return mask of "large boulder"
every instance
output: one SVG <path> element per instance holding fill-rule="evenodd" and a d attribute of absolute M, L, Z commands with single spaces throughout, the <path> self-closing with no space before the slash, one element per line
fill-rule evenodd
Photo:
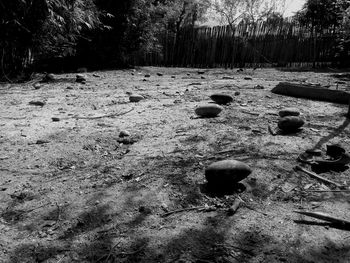
<path fill-rule="evenodd" d="M 225 94 L 217 93 L 216 94 L 212 94 L 210 97 L 212 100 L 218 104 L 223 105 L 230 103 L 233 101 L 233 97 L 229 95 Z"/>
<path fill-rule="evenodd" d="M 224 109 L 220 106 L 215 104 L 207 104 L 209 105 L 204 105 L 200 106 L 195 109 L 195 113 L 200 117 L 206 118 L 215 117 Z"/>
<path fill-rule="evenodd" d="M 234 160 L 224 160 L 213 163 L 206 168 L 205 172 L 205 176 L 207 181 L 210 186 L 226 188 L 235 185 L 239 182 L 247 177 L 252 171 L 250 167 L 244 163 L 240 161 Z"/>
<path fill-rule="evenodd" d="M 304 125 L 304 120 L 299 117 L 295 116 L 288 116 L 280 119 L 278 123 L 278 126 L 282 131 L 287 132 L 292 132 L 296 131 Z"/>

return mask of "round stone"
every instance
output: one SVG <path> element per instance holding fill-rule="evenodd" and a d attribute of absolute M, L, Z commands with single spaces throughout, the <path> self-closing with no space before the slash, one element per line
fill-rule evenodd
<path fill-rule="evenodd" d="M 51 73 L 47 74 L 46 74 L 43 79 L 42 81 L 45 82 L 51 82 L 55 80 L 55 76 Z"/>
<path fill-rule="evenodd" d="M 81 74 L 77 74 L 76 77 L 76 82 L 82 82 L 86 81 L 86 79 L 85 75 Z"/>
<path fill-rule="evenodd" d="M 295 116 L 288 116 L 280 119 L 278 123 L 278 127 L 282 130 L 286 132 L 290 132 L 295 131 L 300 128 L 304 125 L 304 120 L 299 117 Z"/>
<path fill-rule="evenodd" d="M 279 115 L 280 117 L 291 116 L 299 116 L 300 114 L 299 110 L 296 108 L 285 108 L 279 111 Z"/>
<path fill-rule="evenodd" d="M 214 94 L 210 96 L 211 99 L 218 104 L 224 105 L 232 102 L 233 100 L 232 96 L 226 94 L 222 94 L 216 93 L 218 94 Z"/>
<path fill-rule="evenodd" d="M 123 130 L 119 133 L 119 137 L 121 138 L 125 137 L 129 137 L 131 135 L 130 132 L 126 131 L 127 130 Z"/>
<path fill-rule="evenodd" d="M 206 105 L 200 106 L 195 109 L 195 113 L 200 117 L 215 117 L 224 109 L 220 106 L 215 104 L 210 104 Z"/>
<path fill-rule="evenodd" d="M 145 98 L 141 95 L 137 94 L 133 94 L 129 96 L 129 101 L 132 102 L 138 102 L 144 99 Z"/>
<path fill-rule="evenodd" d="M 209 185 L 216 186 L 220 186 L 224 187 L 236 184 L 247 177 L 252 171 L 250 167 L 244 163 L 240 161 L 234 160 L 224 160 L 213 163 L 206 168 L 205 173 L 206 180 L 207 180 Z"/>
<path fill-rule="evenodd" d="M 41 87 L 40 83 L 36 83 L 32 86 L 36 89 L 40 89 Z"/>

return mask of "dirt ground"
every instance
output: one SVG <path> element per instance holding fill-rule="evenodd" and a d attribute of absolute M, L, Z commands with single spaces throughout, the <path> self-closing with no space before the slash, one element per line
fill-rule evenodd
<path fill-rule="evenodd" d="M 131 70 L 88 72 L 86 84 L 75 83 L 75 74 L 60 74 L 53 83 L 42 83 L 39 89 L 34 89 L 33 83 L 0 85 L 0 262 L 197 262 L 350 262 L 350 231 L 292 212 L 303 209 L 323 212 L 345 219 L 350 219 L 350 192 L 326 192 L 333 188 L 292 169 L 299 164 L 296 157 L 310 147 L 324 149 L 329 143 L 340 143 L 350 152 L 349 121 L 344 116 L 348 106 L 271 94 L 271 89 L 281 81 L 318 83 L 336 89 L 350 90 L 350 79 L 337 76 L 339 72 L 285 71 L 275 69 L 237 70 L 213 69 L 198 73 L 198 69 L 166 68 L 138 68 Z M 206 191 L 205 166 L 222 159 L 244 160 L 254 171 L 242 182 L 244 186 L 240 191 L 225 195 L 214 195 Z M 306 123 L 302 131 L 295 134 L 271 136 L 267 126 L 276 127 L 279 109 L 290 106 L 299 108 Z M 208 119 L 195 117 L 195 107 L 211 100 L 209 96 L 216 91 L 234 95 L 234 102 L 226 106 L 218 117 Z M 320 175 L 344 185 L 350 185 L 349 170 L 339 172 L 328 172 Z M 234 215 L 228 214 L 228 209 L 237 197 L 245 201 Z M 139 93 L 146 98 L 138 103 L 129 102 L 129 93 Z M 120 140 L 119 133 L 123 130 L 130 131 L 131 138 Z M 31 100 L 45 102 L 43 106 L 30 105 Z M 185 208 L 194 208 L 170 214 L 165 213 Z"/>

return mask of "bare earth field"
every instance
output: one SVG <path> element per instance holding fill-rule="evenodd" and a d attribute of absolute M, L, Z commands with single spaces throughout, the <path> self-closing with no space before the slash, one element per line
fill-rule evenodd
<path fill-rule="evenodd" d="M 40 89 L 34 89 L 33 83 L 6 85 L 0 87 L 0 262 L 184 262 L 252 262 L 350 262 L 350 231 L 292 212 L 301 209 L 324 212 L 343 219 L 350 219 L 350 192 L 325 192 L 333 188 L 292 169 L 298 164 L 297 156 L 309 148 L 318 147 L 324 151 L 327 144 L 340 143 L 350 152 L 349 121 L 344 116 L 348 106 L 271 94 L 271 89 L 281 81 L 318 83 L 335 89 L 338 81 L 333 72 L 296 72 L 271 69 L 247 69 L 243 71 L 218 69 L 205 70 L 204 74 L 198 74 L 198 69 L 164 68 L 139 68 L 135 70 L 88 72 L 86 84 L 75 83 L 75 74 L 56 75 L 56 82 L 41 84 Z M 204 170 L 210 163 L 225 159 L 244 160 L 254 171 L 242 182 L 245 189 L 223 196 L 214 195 L 206 191 Z M 269 133 L 268 126 L 276 127 L 279 110 L 284 107 L 298 107 L 306 123 L 302 131 L 295 134 L 274 136 Z M 234 95 L 234 102 L 224 107 L 224 111 L 216 118 L 196 118 L 194 111 L 195 107 L 211 100 L 209 96 L 217 91 Z M 342 184 L 350 185 L 350 171 L 328 172 L 321 175 Z M 234 215 L 227 214 L 236 197 L 245 201 Z M 145 99 L 137 103 L 128 102 L 130 92 L 144 95 Z M 350 90 L 350 81 L 346 79 L 337 84 L 339 89 Z M 121 141 L 118 134 L 123 130 L 129 131 L 132 137 Z M 45 102 L 44 106 L 29 105 L 30 100 Z M 165 213 L 193 207 L 170 214 Z M 253 88 L 259 84 L 265 89 Z"/>

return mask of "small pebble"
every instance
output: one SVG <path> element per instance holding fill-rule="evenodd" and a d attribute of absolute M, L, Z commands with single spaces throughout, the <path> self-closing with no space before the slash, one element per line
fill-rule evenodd
<path fill-rule="evenodd" d="M 39 101 L 30 101 L 29 104 L 30 105 L 41 106 L 42 108 L 45 104 L 45 102 Z"/>
<path fill-rule="evenodd" d="M 44 82 L 51 82 L 55 80 L 55 76 L 53 74 L 49 73 L 50 74 L 46 74 L 42 80 Z"/>
<path fill-rule="evenodd" d="M 120 138 L 127 137 L 131 135 L 128 131 L 124 130 L 120 132 L 119 135 Z"/>
<path fill-rule="evenodd" d="M 210 104 L 206 105 L 200 106 L 195 109 L 195 113 L 200 117 L 208 118 L 212 117 L 216 117 L 223 109 L 221 106 L 214 104 Z"/>
<path fill-rule="evenodd" d="M 304 125 L 304 121 L 300 117 L 294 116 L 288 116 L 281 118 L 278 123 L 278 127 L 282 130 L 286 132 L 292 132 L 296 131 Z"/>
<path fill-rule="evenodd" d="M 283 108 L 283 109 L 279 111 L 279 115 L 280 117 L 293 116 L 299 116 L 300 114 L 300 113 L 299 109 L 295 108 L 291 108 L 291 107 L 289 108 Z"/>
<path fill-rule="evenodd" d="M 80 83 L 84 83 L 86 80 L 86 79 L 85 75 L 81 74 L 77 74 L 76 77 L 76 82 Z"/>
<path fill-rule="evenodd" d="M 233 97 L 229 95 L 220 93 L 215 93 L 210 96 L 211 99 L 218 104 L 224 105 L 232 102 L 233 101 Z"/>
<path fill-rule="evenodd" d="M 55 122 L 59 122 L 60 120 L 60 118 L 56 117 L 52 117 L 52 121 Z"/>
<path fill-rule="evenodd" d="M 144 99 L 145 98 L 141 95 L 137 94 L 133 94 L 129 96 L 129 101 L 132 102 L 138 102 Z"/>
<path fill-rule="evenodd" d="M 224 160 L 215 162 L 208 166 L 205 171 L 205 177 L 209 184 L 216 186 L 224 187 L 236 184 L 240 181 L 246 178 L 252 171 L 250 167 L 244 163 L 240 161 L 232 160 Z"/>

